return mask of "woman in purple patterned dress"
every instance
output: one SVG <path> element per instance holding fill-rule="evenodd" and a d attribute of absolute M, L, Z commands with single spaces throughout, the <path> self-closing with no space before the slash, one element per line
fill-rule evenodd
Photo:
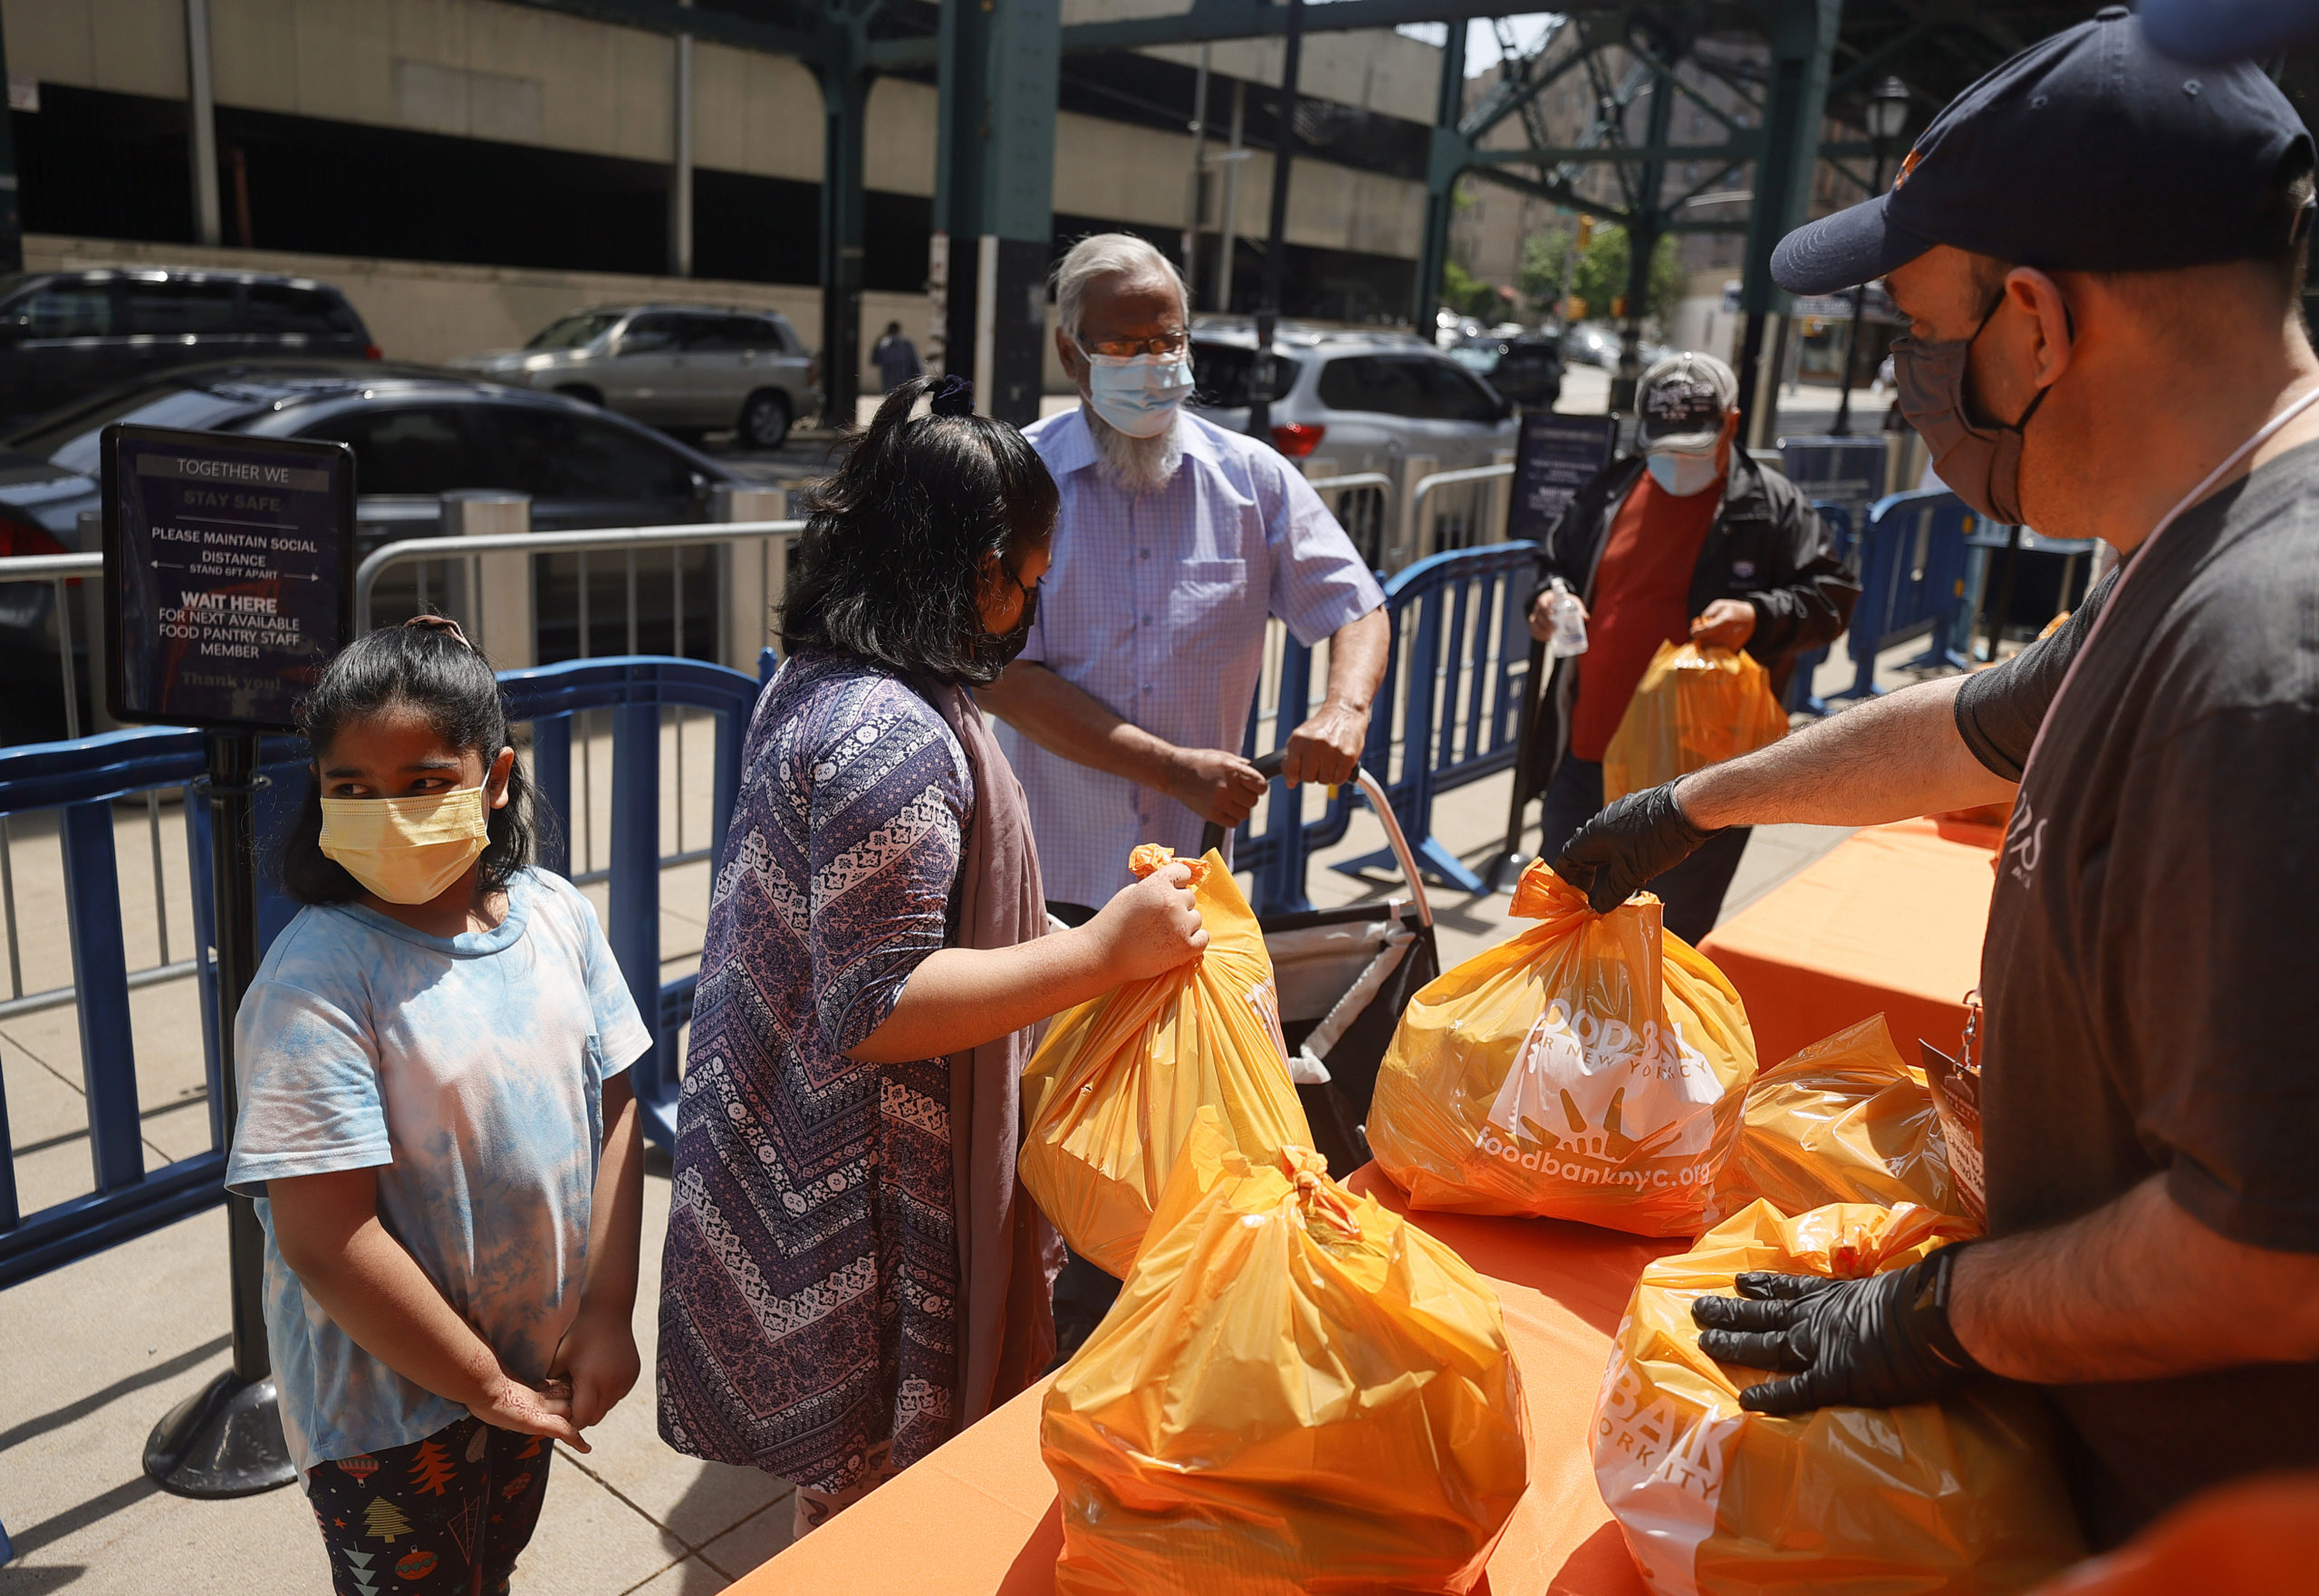
<path fill-rule="evenodd" d="M 786 660 L 758 701 L 746 738 L 740 790 L 716 879 L 682 1091 L 660 1311 L 657 1386 L 661 1436 L 686 1454 L 758 1467 L 795 1483 L 800 1533 L 922 1456 L 1034 1380 L 1053 1355 L 1050 1286 L 1061 1247 L 1015 1180 L 1018 1075 L 1035 1022 L 1122 983 L 1187 962 L 1207 943 L 1180 865 L 1123 890 L 1085 928 L 1049 935 L 1021 790 L 967 689 L 995 678 L 1028 633 L 1058 503 L 1054 483 L 1017 431 L 971 412 L 967 384 L 948 378 L 908 381 L 889 397 L 813 505 L 780 625 Z"/>

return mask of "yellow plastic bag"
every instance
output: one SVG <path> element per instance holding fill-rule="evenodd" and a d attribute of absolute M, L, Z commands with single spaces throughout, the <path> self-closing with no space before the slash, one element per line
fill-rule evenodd
<path fill-rule="evenodd" d="M 1964 1216 L 1968 1211 L 1951 1175 L 1948 1151 L 1925 1077 L 1900 1059 L 1881 1014 L 1820 1041 L 1758 1076 L 1747 1093 L 1737 1145 L 1716 1186 L 1715 1214 L 1728 1217 L 1756 1199 L 1767 1200 L 1783 1214 L 1795 1215 L 1834 1203 L 1915 1204 L 1940 1213 Z"/>
<path fill-rule="evenodd" d="M 1524 871 L 1509 912 L 1540 923 L 1437 978 L 1410 1000 L 1381 1070 L 1367 1131 L 1375 1159 L 1420 1208 L 1575 1219 L 1647 1235 L 1694 1235 L 1702 1228 L 1717 1171 L 1730 1149 L 1756 1055 L 1741 998 L 1713 964 L 1662 928 L 1659 899 L 1642 893 L 1606 917 L 1592 913 L 1585 897 L 1539 860 Z"/>
<path fill-rule="evenodd" d="M 1027 1124 L 1017 1168 L 1026 1189 L 1074 1251 L 1115 1275 L 1125 1276 L 1197 1110 L 1206 1103 L 1220 1110 L 1234 1145 L 1254 1159 L 1270 1159 L 1285 1146 L 1311 1144 L 1311 1132 L 1288 1073 L 1272 966 L 1256 918 L 1217 852 L 1188 862 L 1209 945 L 1198 958 L 1167 974 L 1124 985 L 1058 1018 L 1025 1069 L 1022 1089 Z M 1146 843 L 1131 853 L 1131 867 L 1142 878 L 1175 860 L 1169 849 Z"/>
<path fill-rule="evenodd" d="M 1290 1592 L 1464 1592 L 1474 1587 L 1527 1483 L 1527 1431 L 1521 1382 L 1494 1292 L 1455 1253 L 1389 1210 L 1330 1181 L 1320 1156 L 1296 1147 L 1259 1164 L 1231 1148 L 1213 1109 L 1201 1109 L 1119 1303 L 1057 1378 L 1043 1406 L 1041 1453 L 1059 1488 L 1064 1550 L 1055 1572 L 1058 1596 L 1290 1596 Z"/>
<path fill-rule="evenodd" d="M 1790 1219 L 1759 1201 L 1702 1237 L 1692 1252 L 1647 1265 L 1618 1332 L 1596 1409 L 1593 1459 L 1597 1482 L 1648 1586 L 1660 1596 L 1735 1596 L 1801 1591 L 1986 1596 L 2021 1591 L 2083 1553 L 2077 1527 L 2051 1451 L 2047 1411 L 2034 1390 L 1986 1380 L 1942 1400 L 1890 1409 L 1830 1408 L 1784 1418 L 1747 1413 L 1738 1406 L 1738 1389 L 1770 1376 L 1718 1363 L 1700 1351 L 1689 1306 L 1701 1294 L 1729 1294 L 1737 1274 L 1753 1269 L 1853 1278 L 1907 1265 L 1973 1229 L 1968 1223 L 1914 1206 L 1832 1205 Z"/>
<path fill-rule="evenodd" d="M 1787 716 L 1772 693 L 1766 668 L 1743 651 L 1661 642 L 1605 750 L 1602 765 L 1605 803 L 1778 741 L 1788 730 Z"/>

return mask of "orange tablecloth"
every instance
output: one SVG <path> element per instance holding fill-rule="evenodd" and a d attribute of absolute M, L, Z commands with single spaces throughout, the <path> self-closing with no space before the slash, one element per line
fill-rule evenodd
<path fill-rule="evenodd" d="M 1637 1238 L 1576 1224 L 1421 1213 L 1415 1219 L 1492 1281 L 1502 1303 L 1508 1335 L 1522 1371 L 1532 1430 L 1531 1483 L 1488 1568 L 1490 1596 L 1642 1596 L 1643 1588 L 1594 1484 L 1589 1457 L 1590 1418 L 1616 1326 L 1644 1264 L 1688 1244 Z M 1054 1485 L 1039 1458 L 1037 1435 L 1044 1384 L 1017 1397 L 906 1473 L 730 1588 L 743 1596 L 857 1596 L 867 1588 L 923 1595 L 1002 1592 L 1050 1596 L 1062 1541 Z M 1348 1183 L 1402 1211 L 1400 1192 L 1369 1165 Z"/>
<path fill-rule="evenodd" d="M 1981 947 L 1994 879 L 1996 829 L 1926 819 L 1866 828 L 1710 933 L 1699 947 L 1735 985 L 1745 1001 L 1763 1068 L 1775 1065 L 1813 1043 L 1881 1011 L 1887 1014 L 1895 1044 L 1912 1065 L 1919 1037 L 1956 1053 L 1965 1017 L 1963 995 L 1978 985 Z"/>

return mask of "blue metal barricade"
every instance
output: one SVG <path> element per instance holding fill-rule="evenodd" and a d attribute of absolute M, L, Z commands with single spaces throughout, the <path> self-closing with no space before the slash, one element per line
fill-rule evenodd
<path fill-rule="evenodd" d="M 1803 709 L 1819 716 L 1828 714 L 1827 701 L 1813 693 L 1813 680 L 1819 666 L 1827 659 L 1833 644 L 1796 655 L 1787 687 L 1784 707 L 1792 713 Z M 1853 512 L 1840 505 L 1814 499 L 1813 507 L 1832 536 L 1840 558 L 1856 575 L 1860 562 Z"/>
<path fill-rule="evenodd" d="M 1777 441 L 1784 474 L 1809 497 L 1860 515 L 1884 495 L 1890 453 L 1881 434 L 1863 437 L 1832 435 L 1782 437 Z"/>
<path fill-rule="evenodd" d="M 698 976 L 662 982 L 660 937 L 661 802 L 661 709 L 680 707 L 713 711 L 717 716 L 711 803 L 712 832 L 706 856 L 712 872 L 721 860 L 726 830 L 738 792 L 742 745 L 760 681 L 721 666 L 657 657 L 626 656 L 571 662 L 502 675 L 511 720 L 533 726 L 533 766 L 541 801 L 558 820 L 542 848 L 542 867 L 570 875 L 573 716 L 586 710 L 609 709 L 613 720 L 608 940 L 656 1043 L 652 1055 L 633 1066 L 632 1081 L 649 1136 L 673 1146 L 679 1071 L 678 1036 L 690 1016 Z"/>
<path fill-rule="evenodd" d="M 1535 544 L 1516 541 L 1439 553 L 1398 572 L 1384 587 L 1393 644 L 1370 726 L 1362 764 L 1384 784 L 1395 813 L 1429 876 L 1465 891 L 1481 892 L 1485 883 L 1431 832 L 1431 804 L 1438 794 L 1512 766 L 1530 641 L 1524 608 L 1534 567 Z M 1275 783 L 1261 832 L 1244 823 L 1235 840 L 1235 865 L 1254 874 L 1254 905 L 1260 914 L 1293 912 L 1311 907 L 1304 888 L 1310 856 L 1342 839 L 1359 795 L 1350 785 L 1338 790 L 1317 819 L 1306 821 L 1300 794 Z M 1258 747 L 1259 716 L 1253 707 L 1244 751 L 1252 758 L 1278 745 L 1298 722 L 1310 688 L 1310 653 L 1290 637 L 1283 657 L 1279 706 L 1270 747 Z M 1388 851 L 1337 865 L 1345 873 L 1397 867 Z"/>
<path fill-rule="evenodd" d="M 0 1079 L 0 1289 L 63 1265 L 194 1213 L 220 1199 L 228 1139 L 214 1042 L 214 972 L 205 952 L 189 973 L 197 982 L 203 1023 L 209 1147 L 149 1169 L 140 1115 L 115 828 L 114 801 L 158 789 L 186 788 L 185 827 L 196 948 L 212 945 L 208 808 L 199 784 L 206 767 L 201 734 L 180 728 L 147 728 L 0 750 L 0 815 L 55 811 L 72 979 L 71 992 L 43 996 L 76 1007 L 93 1189 L 26 1215 L 20 1204 L 5 1082 Z M 677 860 L 706 859 L 714 870 L 739 783 L 740 748 L 760 686 L 744 673 L 690 660 L 620 656 L 502 675 L 512 722 L 532 724 L 532 768 L 552 822 L 542 827 L 541 866 L 569 874 L 574 714 L 605 709 L 612 717 L 610 870 L 590 877 L 609 882 L 608 939 L 657 1043 L 652 1055 L 636 1066 L 635 1083 L 649 1134 L 671 1142 L 678 1087 L 678 1039 L 690 1014 L 697 976 L 661 980 L 659 871 Z M 662 849 L 661 711 L 668 707 L 709 711 L 717 716 L 709 846 L 673 858 Z M 305 795 L 304 750 L 296 738 L 267 738 L 262 747 L 258 834 L 274 836 Z M 261 951 L 297 909 L 260 875 Z"/>
<path fill-rule="evenodd" d="M 1928 637 L 1928 649 L 1909 665 L 1963 668 L 1967 661 L 1953 645 L 1955 626 L 1965 601 L 1967 538 L 1977 519 L 1955 495 L 1942 489 L 1890 495 L 1873 505 L 1861 540 L 1861 594 L 1849 631 L 1849 655 L 1856 666 L 1853 684 L 1831 698 L 1871 697 L 1883 691 L 1873 683 L 1877 657 L 1883 651 L 1917 637 Z"/>

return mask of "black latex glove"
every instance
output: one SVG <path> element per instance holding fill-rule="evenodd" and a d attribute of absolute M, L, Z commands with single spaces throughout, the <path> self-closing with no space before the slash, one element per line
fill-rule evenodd
<path fill-rule="evenodd" d="M 1830 1405 L 1890 1407 L 1939 1398 L 1981 1370 L 1958 1341 L 1949 1322 L 1949 1273 L 1966 1244 L 1955 1244 L 1909 1267 L 1860 1279 L 1839 1280 L 1764 1272 L 1744 1272 L 1736 1278 L 1738 1297 L 1701 1297 L 1691 1305 L 1702 1351 L 1720 1361 L 1792 1373 L 1794 1378 L 1759 1383 L 1741 1390 L 1740 1404 L 1750 1411 L 1783 1416 Z"/>
<path fill-rule="evenodd" d="M 1683 815 L 1674 798 L 1676 783 L 1670 782 L 1626 795 L 1603 809 L 1574 834 L 1553 866 L 1557 876 L 1589 892 L 1590 907 L 1597 913 L 1609 914 L 1656 876 L 1681 862 L 1715 833 L 1699 829 Z"/>

